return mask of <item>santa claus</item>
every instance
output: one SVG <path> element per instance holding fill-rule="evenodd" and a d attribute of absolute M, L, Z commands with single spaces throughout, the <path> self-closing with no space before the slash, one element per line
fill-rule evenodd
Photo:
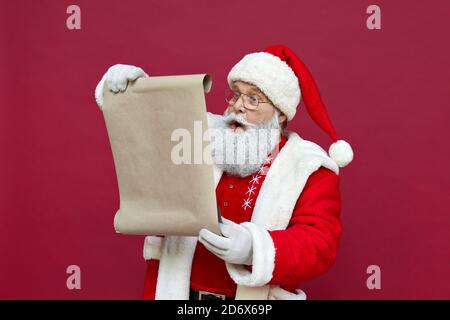
<path fill-rule="evenodd" d="M 197 237 L 171 236 L 146 236 L 144 246 L 144 257 L 147 263 L 144 294 L 145 299 L 305 299 L 306 295 L 300 288 L 302 282 L 324 273 L 334 263 L 341 234 L 340 212 L 339 167 L 345 167 L 353 158 L 353 151 L 347 142 L 338 139 L 312 76 L 306 67 L 290 48 L 278 44 L 259 52 L 247 54 L 232 68 L 227 77 L 228 87 L 225 98 L 227 105 L 224 115 L 209 114 L 209 126 L 222 130 L 225 138 L 213 142 L 212 152 L 215 166 L 217 204 L 222 216 L 221 236 L 203 228 Z M 334 140 L 328 154 L 319 145 L 301 138 L 297 133 L 285 131 L 286 123 L 294 118 L 301 96 L 310 116 Z M 129 82 L 148 75 L 140 68 L 128 65 L 115 65 L 110 68 L 100 81 L 95 94 L 97 102 L 101 108 L 104 82 L 112 92 L 125 91 Z M 239 161 L 228 155 L 238 150 L 257 150 L 257 154 L 249 152 Z M 261 131 L 270 131 L 266 139 L 261 139 Z"/>

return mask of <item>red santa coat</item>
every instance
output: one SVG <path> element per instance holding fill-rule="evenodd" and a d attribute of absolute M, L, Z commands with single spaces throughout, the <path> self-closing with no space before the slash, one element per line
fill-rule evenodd
<path fill-rule="evenodd" d="M 253 240 L 253 265 L 249 267 L 225 263 L 229 276 L 237 285 L 237 299 L 305 299 L 305 294 L 300 290 L 296 290 L 301 282 L 317 275 L 328 269 L 334 261 L 341 231 L 339 219 L 340 205 L 338 178 L 338 167 L 322 148 L 312 142 L 304 140 L 295 133 L 289 132 L 287 136 L 288 140 L 272 164 L 260 188 L 250 222 L 242 223 L 250 232 Z M 144 255 L 147 260 L 148 266 L 145 289 L 146 298 L 167 299 L 188 299 L 192 264 L 197 241 L 196 237 L 167 236 L 163 238 L 147 236 L 144 247 Z M 216 167 L 215 177 L 217 186 L 221 174 Z"/>

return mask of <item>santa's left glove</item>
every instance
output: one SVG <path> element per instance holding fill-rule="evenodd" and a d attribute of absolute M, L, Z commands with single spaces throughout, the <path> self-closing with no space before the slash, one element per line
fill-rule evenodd
<path fill-rule="evenodd" d="M 240 264 L 251 265 L 253 253 L 252 246 L 252 238 L 250 233 L 246 228 L 239 224 L 235 223 L 228 219 L 222 218 L 223 223 L 220 223 L 220 229 L 223 236 L 220 236 L 206 229 L 201 229 L 199 233 L 199 241 L 211 252 L 223 260 L 233 264 Z"/>

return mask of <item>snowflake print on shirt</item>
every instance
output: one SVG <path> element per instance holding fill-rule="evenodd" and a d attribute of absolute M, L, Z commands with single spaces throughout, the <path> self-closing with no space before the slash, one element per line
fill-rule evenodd
<path fill-rule="evenodd" d="M 252 176 L 252 181 L 251 179 L 250 183 L 255 184 L 259 184 L 259 180 L 261 177 L 257 174 Z"/>
<path fill-rule="evenodd" d="M 268 167 L 263 166 L 259 169 L 258 174 L 259 175 L 266 175 L 268 170 Z"/>
<path fill-rule="evenodd" d="M 275 148 L 268 156 L 259 169 L 256 174 L 254 174 L 248 184 L 247 190 L 242 200 L 242 207 L 244 210 L 251 209 L 256 200 L 255 197 L 258 193 L 259 188 L 260 188 L 263 181 L 268 172 L 271 165 L 273 161 L 276 157 L 279 151 L 279 148 Z"/>
<path fill-rule="evenodd" d="M 245 211 L 247 208 L 251 208 L 251 201 L 254 199 L 246 198 L 248 199 L 244 199 L 244 202 L 242 206 L 244 209 Z"/>
<path fill-rule="evenodd" d="M 253 186 L 249 186 L 246 193 L 247 194 L 250 196 L 253 196 L 251 195 L 255 194 L 256 187 L 252 185 Z"/>
<path fill-rule="evenodd" d="M 264 162 L 264 163 L 260 168 L 257 173 L 253 175 L 251 180 L 250 181 L 246 193 L 244 194 L 249 196 L 247 198 L 243 198 L 243 202 L 242 206 L 245 210 L 250 209 L 253 207 L 251 205 L 255 199 L 254 198 L 255 195 L 257 190 L 257 185 L 260 185 L 260 180 L 263 180 L 263 175 L 264 177 L 267 173 L 271 164 L 273 157 L 271 154 Z"/>

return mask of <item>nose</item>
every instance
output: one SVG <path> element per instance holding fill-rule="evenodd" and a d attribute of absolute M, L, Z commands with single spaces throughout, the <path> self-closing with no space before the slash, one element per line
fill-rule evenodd
<path fill-rule="evenodd" d="M 243 96 L 241 95 L 238 99 L 234 104 L 232 107 L 232 110 L 236 113 L 245 113 L 246 110 L 244 106 Z"/>

